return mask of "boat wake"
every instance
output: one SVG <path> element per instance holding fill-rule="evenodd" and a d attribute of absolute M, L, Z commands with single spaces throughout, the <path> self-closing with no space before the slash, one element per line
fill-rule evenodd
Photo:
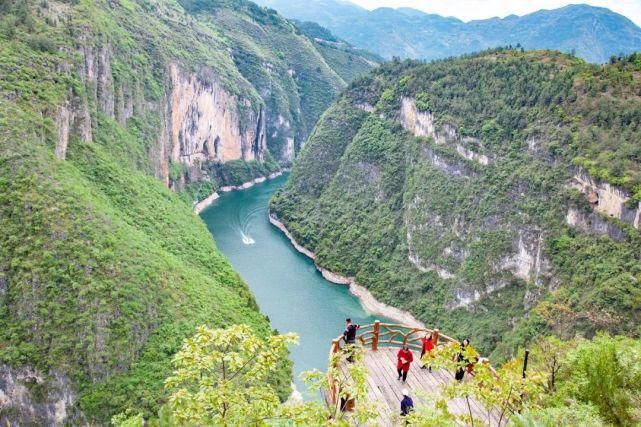
<path fill-rule="evenodd" d="M 239 212 L 238 219 L 238 230 L 243 244 L 248 245 L 254 245 L 256 242 L 250 235 L 249 231 L 251 227 L 252 220 L 264 209 L 260 206 L 253 209 L 248 212 Z"/>
<path fill-rule="evenodd" d="M 241 230 L 240 231 L 241 237 L 243 244 L 247 245 L 251 245 L 255 244 L 255 240 L 246 234 Z"/>

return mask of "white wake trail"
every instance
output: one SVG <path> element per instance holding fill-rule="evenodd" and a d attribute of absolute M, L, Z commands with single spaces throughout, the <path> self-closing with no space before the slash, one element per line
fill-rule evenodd
<path fill-rule="evenodd" d="M 251 245 L 255 244 L 255 240 L 246 234 L 241 230 L 240 231 L 241 237 L 243 244 L 247 245 Z"/>

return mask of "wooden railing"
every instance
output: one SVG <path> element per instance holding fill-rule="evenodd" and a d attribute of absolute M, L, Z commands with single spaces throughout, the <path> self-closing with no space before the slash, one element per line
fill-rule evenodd
<path fill-rule="evenodd" d="M 460 345 L 459 341 L 446 335 L 440 333 L 439 329 L 431 329 L 407 326 L 402 324 L 382 323 L 377 320 L 372 324 L 363 325 L 358 329 L 356 339 L 364 348 L 368 348 L 375 352 L 382 347 L 400 347 L 407 344 L 410 349 L 418 351 L 422 351 L 422 345 L 421 338 L 427 334 L 431 334 L 435 349 L 442 345 L 447 345 L 453 343 Z M 332 369 L 328 369 L 328 385 L 329 383 L 328 403 L 334 405 L 338 408 L 340 404 L 340 391 L 337 382 L 332 376 Z M 336 363 L 337 358 L 334 355 L 342 350 L 343 334 L 332 340 L 330 351 L 330 363 Z M 481 358 L 479 362 L 490 365 L 487 359 Z M 490 366 L 490 370 L 496 375 L 496 371 Z M 353 406 L 353 402 L 348 403 L 349 406 Z"/>
<path fill-rule="evenodd" d="M 406 344 L 412 349 L 420 351 L 422 348 L 421 338 L 427 334 L 431 334 L 435 347 L 442 344 L 453 343 L 459 344 L 459 341 L 446 335 L 441 334 L 438 329 L 432 329 L 413 327 L 401 324 L 382 323 L 377 320 L 373 324 L 363 325 L 358 329 L 356 340 L 364 347 L 368 347 L 375 351 L 380 347 L 400 347 Z M 341 349 L 341 341 L 343 341 L 342 335 L 332 340 L 331 354 L 337 352 Z"/>

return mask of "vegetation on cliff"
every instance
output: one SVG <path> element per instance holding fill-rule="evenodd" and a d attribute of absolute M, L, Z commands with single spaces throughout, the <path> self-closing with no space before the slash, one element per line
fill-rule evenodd
<path fill-rule="evenodd" d="M 308 36 L 273 10 L 264 8 L 245 0 L 181 0 L 182 5 L 226 40 L 235 65 L 243 76 L 252 84 L 265 102 L 269 116 L 267 125 L 268 147 L 274 159 L 285 162 L 292 162 L 294 151 L 298 151 L 320 116 L 343 88 L 356 77 L 372 69 L 378 63 L 369 59 L 370 55 L 347 46 L 327 45 Z"/>
<path fill-rule="evenodd" d="M 300 243 L 316 253 L 319 265 L 350 277 L 370 289 L 379 300 L 409 310 L 424 323 L 470 337 L 480 350 L 493 353 L 494 360 L 508 355 L 540 333 L 553 332 L 567 339 L 581 333 L 589 337 L 601 330 L 637 336 L 641 322 L 640 276 L 638 219 L 641 184 L 639 162 L 641 63 L 637 55 L 621 58 L 606 66 L 589 65 L 576 58 L 552 52 L 496 51 L 426 64 L 409 61 L 388 63 L 351 85 L 343 96 L 325 113 L 297 161 L 287 185 L 272 201 L 271 207 Z"/>

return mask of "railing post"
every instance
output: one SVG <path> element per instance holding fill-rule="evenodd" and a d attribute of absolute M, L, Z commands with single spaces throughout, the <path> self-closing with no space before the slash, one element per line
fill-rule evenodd
<path fill-rule="evenodd" d="M 332 340 L 332 344 L 331 353 L 334 354 L 339 352 L 340 350 L 340 339 L 337 338 Z"/>
<path fill-rule="evenodd" d="M 528 363 L 529 355 L 529 351 L 527 348 L 525 351 L 524 357 L 524 361 L 522 373 L 522 378 L 525 379 L 526 377 L 526 372 Z"/>
<path fill-rule="evenodd" d="M 379 320 L 375 320 L 373 328 L 372 346 L 372 350 L 375 351 L 378 349 L 379 336 L 380 326 L 380 322 Z"/>
<path fill-rule="evenodd" d="M 329 378 L 328 378 L 330 393 L 331 404 L 335 406 L 339 404 L 340 398 L 340 394 L 338 388 L 338 384 L 335 378 L 331 373 L 333 369 L 329 369 L 328 374 Z M 332 364 L 332 368 L 336 368 L 335 364 L 335 360 L 333 356 L 340 351 L 340 338 L 332 339 L 332 344 L 330 352 L 330 363 Z"/>
<path fill-rule="evenodd" d="M 432 332 L 432 339 L 434 347 L 436 347 L 438 346 L 439 336 L 439 329 L 434 329 Z"/>

